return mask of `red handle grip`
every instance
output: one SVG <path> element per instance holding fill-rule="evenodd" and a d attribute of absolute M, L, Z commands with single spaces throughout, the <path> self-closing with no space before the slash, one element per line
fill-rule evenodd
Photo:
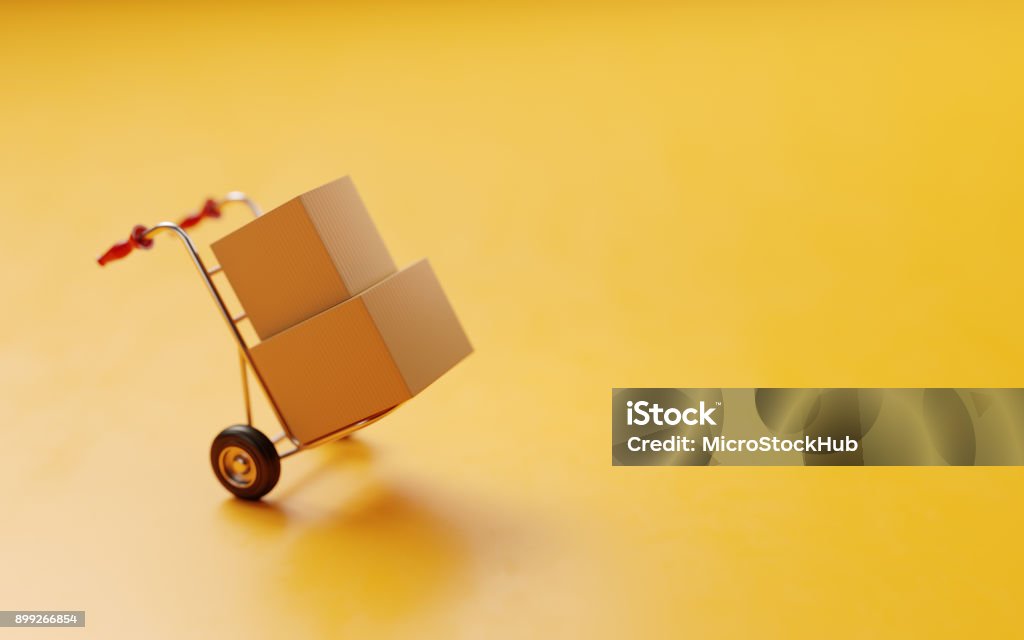
<path fill-rule="evenodd" d="M 178 224 L 182 229 L 187 229 L 198 224 L 203 218 L 218 218 L 222 215 L 218 205 L 213 199 L 207 199 L 200 211 L 185 218 Z"/>
<path fill-rule="evenodd" d="M 103 266 L 110 262 L 124 258 L 136 249 L 148 249 L 153 245 L 153 240 L 142 235 L 147 231 L 147 227 L 143 225 L 136 225 L 132 230 L 127 240 L 119 242 L 110 247 L 107 251 L 97 258 L 98 265 Z M 205 218 L 218 218 L 222 215 L 218 204 L 213 199 L 207 199 L 201 210 L 184 218 L 179 224 L 182 229 L 186 229 L 195 226 Z"/>

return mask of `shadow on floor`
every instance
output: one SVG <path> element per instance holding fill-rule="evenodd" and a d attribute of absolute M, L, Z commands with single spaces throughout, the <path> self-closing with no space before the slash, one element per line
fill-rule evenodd
<path fill-rule="evenodd" d="M 361 629 L 398 629 L 409 623 L 411 615 L 456 595 L 467 580 L 465 568 L 470 550 L 455 522 L 453 508 L 426 487 L 404 487 L 380 481 L 373 472 L 373 450 L 358 440 L 349 439 L 317 448 L 320 459 L 306 474 L 273 494 L 274 502 L 246 503 L 229 498 L 220 511 L 233 526 L 246 526 L 259 541 L 284 550 L 278 582 L 272 589 L 279 601 L 283 594 L 287 607 L 305 618 L 319 634 L 330 635 Z"/>

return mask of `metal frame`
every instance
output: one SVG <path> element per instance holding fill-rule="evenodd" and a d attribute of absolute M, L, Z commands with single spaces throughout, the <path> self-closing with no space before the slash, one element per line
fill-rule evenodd
<path fill-rule="evenodd" d="M 252 411 L 248 371 L 250 368 L 284 432 L 270 439 L 275 445 L 286 438 L 294 448 L 278 453 L 279 458 L 283 459 L 305 449 L 333 440 L 342 438 L 375 422 L 394 410 L 397 406 L 343 427 L 322 437 L 303 443 L 293 436 L 270 391 L 252 360 L 249 348 L 237 325 L 247 318 L 245 313 L 232 316 L 212 276 L 223 272 L 219 265 L 207 268 L 190 236 L 181 226 L 172 222 L 161 222 L 138 234 L 141 240 L 147 240 L 162 232 L 169 231 L 177 235 L 185 247 L 237 343 L 239 351 L 239 360 L 247 425 L 252 426 Z M 262 210 L 242 192 L 234 191 L 216 202 L 219 207 L 236 202 L 245 203 L 256 219 L 262 215 Z"/>

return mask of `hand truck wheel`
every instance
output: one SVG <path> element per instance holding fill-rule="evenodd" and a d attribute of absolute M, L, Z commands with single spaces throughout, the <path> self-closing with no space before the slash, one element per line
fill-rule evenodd
<path fill-rule="evenodd" d="M 241 424 L 225 428 L 213 441 L 210 455 L 214 473 L 225 488 L 237 497 L 246 500 L 258 500 L 274 488 L 280 476 L 280 460 L 274 445 L 268 437 L 258 430 L 248 425 Z"/>

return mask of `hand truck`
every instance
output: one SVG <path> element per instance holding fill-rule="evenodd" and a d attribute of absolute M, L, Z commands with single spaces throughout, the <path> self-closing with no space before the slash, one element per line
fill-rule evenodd
<path fill-rule="evenodd" d="M 151 249 L 154 235 L 164 232 L 174 232 L 183 243 L 237 344 L 238 348 L 246 422 L 225 428 L 215 438 L 211 446 L 210 459 L 214 473 L 222 485 L 236 497 L 246 500 L 258 500 L 274 488 L 280 477 L 280 460 L 323 443 L 342 438 L 381 419 L 398 407 L 393 407 L 340 428 L 311 442 L 303 442 L 294 437 L 259 372 L 253 364 L 248 346 L 237 325 L 248 317 L 244 312 L 234 316 L 229 311 L 213 277 L 223 271 L 219 265 L 207 268 L 186 230 L 206 219 L 220 218 L 223 206 L 232 203 L 244 203 L 255 217 L 262 215 L 261 209 L 242 192 L 230 192 L 222 200 L 208 199 L 199 211 L 188 216 L 179 223 L 161 222 L 151 227 L 136 225 L 125 240 L 112 246 L 96 260 L 102 266 L 125 257 L 137 249 Z M 250 369 L 282 428 L 282 433 L 272 438 L 252 426 L 252 411 L 248 373 Z M 276 445 L 287 440 L 291 447 L 279 453 Z"/>

